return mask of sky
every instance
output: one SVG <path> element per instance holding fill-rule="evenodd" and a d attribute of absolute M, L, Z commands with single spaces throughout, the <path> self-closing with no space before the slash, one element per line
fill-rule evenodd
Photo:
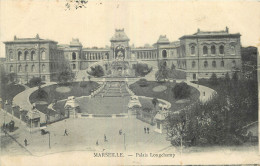
<path fill-rule="evenodd" d="M 78 38 L 84 47 L 104 47 L 110 44 L 110 39 L 113 35 L 116 28 L 124 28 L 127 35 L 130 39 L 130 45 L 141 46 L 145 44 L 152 44 L 156 42 L 160 35 L 167 35 L 170 41 L 177 41 L 181 36 L 195 33 L 199 27 L 201 31 L 213 31 L 224 30 L 227 25 L 230 33 L 240 33 L 242 46 L 260 46 L 260 2 L 254 1 L 201 1 L 193 0 L 187 1 L 145 0 L 132 0 L 128 1 L 124 0 L 89 0 L 85 8 L 66 10 L 65 4 L 69 0 L 15 0 L 0 0 L 0 57 L 5 57 L 4 41 L 12 41 L 15 34 L 19 38 L 28 38 L 35 37 L 38 32 L 40 38 L 54 40 L 61 44 L 68 44 L 74 38 Z"/>

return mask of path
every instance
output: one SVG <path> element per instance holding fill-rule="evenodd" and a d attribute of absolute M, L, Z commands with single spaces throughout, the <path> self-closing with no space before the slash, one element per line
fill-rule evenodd
<path fill-rule="evenodd" d="M 32 104 L 30 102 L 29 97 L 32 93 L 38 89 L 38 87 L 35 87 L 27 89 L 26 90 L 16 95 L 13 100 L 13 104 L 16 105 L 25 110 L 31 110 L 32 106 Z M 50 86 L 49 85 L 57 84 L 53 82 L 49 82 L 45 84 L 40 87 Z"/>

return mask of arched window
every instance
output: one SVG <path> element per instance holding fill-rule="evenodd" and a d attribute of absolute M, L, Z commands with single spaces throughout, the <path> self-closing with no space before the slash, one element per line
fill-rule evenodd
<path fill-rule="evenodd" d="M 195 55 L 195 46 L 191 46 L 191 55 Z"/>
<path fill-rule="evenodd" d="M 203 55 L 207 55 L 208 54 L 208 50 L 207 46 L 204 46 L 203 49 Z"/>
<path fill-rule="evenodd" d="M 35 65 L 32 65 L 31 70 L 33 72 L 35 72 Z"/>
<path fill-rule="evenodd" d="M 42 70 L 43 72 L 47 70 L 46 69 L 45 64 L 42 64 Z"/>
<path fill-rule="evenodd" d="M 224 67 L 224 61 L 222 59 L 221 63 L 221 67 Z"/>
<path fill-rule="evenodd" d="M 73 69 L 76 69 L 76 64 L 71 65 L 73 66 Z"/>
<path fill-rule="evenodd" d="M 167 54 L 166 50 L 163 50 L 162 52 L 162 56 L 163 58 L 167 58 Z"/>
<path fill-rule="evenodd" d="M 19 61 L 22 60 L 22 52 L 20 50 L 18 53 L 18 59 Z"/>
<path fill-rule="evenodd" d="M 25 72 L 28 72 L 28 65 L 25 65 Z"/>
<path fill-rule="evenodd" d="M 10 50 L 9 55 L 10 60 L 13 60 L 14 58 L 13 52 L 11 51 Z"/>
<path fill-rule="evenodd" d="M 195 68 L 196 64 L 196 62 L 194 61 L 192 61 L 192 68 Z"/>
<path fill-rule="evenodd" d="M 212 61 L 212 67 L 215 68 L 216 68 L 216 61 Z"/>
<path fill-rule="evenodd" d="M 216 48 L 213 44 L 211 47 L 211 54 L 215 55 L 216 53 Z"/>
<path fill-rule="evenodd" d="M 204 68 L 207 68 L 208 66 L 208 62 L 206 61 L 204 61 Z"/>
<path fill-rule="evenodd" d="M 31 59 L 32 61 L 36 60 L 36 56 L 35 51 L 32 51 L 31 54 Z"/>
<path fill-rule="evenodd" d="M 76 60 L 76 53 L 74 51 L 72 54 L 72 60 Z"/>
<path fill-rule="evenodd" d="M 22 67 L 23 66 L 19 65 L 18 70 L 18 72 L 22 72 Z"/>
<path fill-rule="evenodd" d="M 45 51 L 42 51 L 41 54 L 41 59 L 44 60 L 46 59 L 46 55 Z"/>
<path fill-rule="evenodd" d="M 13 72 L 14 70 L 13 65 L 11 65 L 10 68 L 10 72 Z"/>
<path fill-rule="evenodd" d="M 224 46 L 222 44 L 219 48 L 219 52 L 220 54 L 224 54 Z"/>
<path fill-rule="evenodd" d="M 234 55 L 235 55 L 235 47 L 233 46 L 231 46 L 231 54 Z"/>
<path fill-rule="evenodd" d="M 24 60 L 29 60 L 29 52 L 27 51 L 25 51 L 24 56 Z"/>
<path fill-rule="evenodd" d="M 232 67 L 236 67 L 236 61 L 234 59 L 232 62 Z"/>

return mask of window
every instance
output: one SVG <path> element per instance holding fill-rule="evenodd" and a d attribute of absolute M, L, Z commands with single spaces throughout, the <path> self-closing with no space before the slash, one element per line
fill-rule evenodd
<path fill-rule="evenodd" d="M 18 72 L 22 72 L 22 67 L 23 66 L 19 65 L 18 70 Z"/>
<path fill-rule="evenodd" d="M 73 69 L 76 69 L 76 64 L 73 64 Z"/>
<path fill-rule="evenodd" d="M 208 62 L 206 61 L 204 61 L 204 68 L 207 68 L 208 66 Z"/>
<path fill-rule="evenodd" d="M 221 67 L 224 67 L 224 61 L 222 59 L 221 63 Z"/>
<path fill-rule="evenodd" d="M 33 72 L 35 72 L 35 65 L 32 65 L 31 70 Z"/>
<path fill-rule="evenodd" d="M 28 65 L 25 65 L 25 72 L 28 72 Z"/>
<path fill-rule="evenodd" d="M 44 60 L 46 59 L 46 55 L 45 51 L 42 51 L 41 54 L 41 59 Z"/>
<path fill-rule="evenodd" d="M 18 53 L 18 59 L 19 61 L 22 60 L 22 52 L 20 50 Z"/>
<path fill-rule="evenodd" d="M 235 47 L 233 46 L 231 46 L 231 54 L 234 55 L 235 55 Z"/>
<path fill-rule="evenodd" d="M 10 68 L 10 72 L 13 72 L 14 70 L 13 65 L 11 65 Z"/>
<path fill-rule="evenodd" d="M 211 54 L 214 55 L 216 54 L 216 48 L 213 44 L 211 47 Z"/>
<path fill-rule="evenodd" d="M 216 68 L 216 61 L 212 61 L 212 67 Z"/>
<path fill-rule="evenodd" d="M 25 51 L 24 56 L 24 60 L 29 60 L 29 52 L 27 51 Z"/>
<path fill-rule="evenodd" d="M 47 70 L 46 69 L 45 64 L 42 64 L 42 70 L 43 72 Z"/>
<path fill-rule="evenodd" d="M 195 68 L 196 64 L 196 62 L 194 61 L 192 61 L 192 68 Z"/>
<path fill-rule="evenodd" d="M 224 46 L 222 44 L 219 48 L 219 52 L 220 54 L 224 54 Z"/>
<path fill-rule="evenodd" d="M 13 52 L 11 50 L 9 53 L 10 60 L 13 60 L 14 58 Z"/>
<path fill-rule="evenodd" d="M 191 55 L 195 55 L 195 46 L 191 46 Z"/>
<path fill-rule="evenodd" d="M 36 60 L 36 58 L 35 51 L 32 51 L 31 54 L 31 59 L 32 61 Z"/>
<path fill-rule="evenodd" d="M 203 49 L 203 55 L 207 55 L 208 54 L 208 50 L 207 46 L 204 46 Z"/>
<path fill-rule="evenodd" d="M 163 50 L 162 52 L 162 56 L 163 58 L 167 58 L 167 54 L 166 50 Z"/>

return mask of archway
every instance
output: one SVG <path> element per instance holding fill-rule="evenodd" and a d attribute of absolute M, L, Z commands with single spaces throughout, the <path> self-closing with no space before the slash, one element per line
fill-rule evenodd
<path fill-rule="evenodd" d="M 116 47 L 115 52 L 115 59 L 120 60 L 124 60 L 125 56 L 125 50 L 124 46 L 119 45 L 119 46 Z"/>
<path fill-rule="evenodd" d="M 162 52 L 162 56 L 163 58 L 167 58 L 167 54 L 166 50 L 163 50 Z"/>

